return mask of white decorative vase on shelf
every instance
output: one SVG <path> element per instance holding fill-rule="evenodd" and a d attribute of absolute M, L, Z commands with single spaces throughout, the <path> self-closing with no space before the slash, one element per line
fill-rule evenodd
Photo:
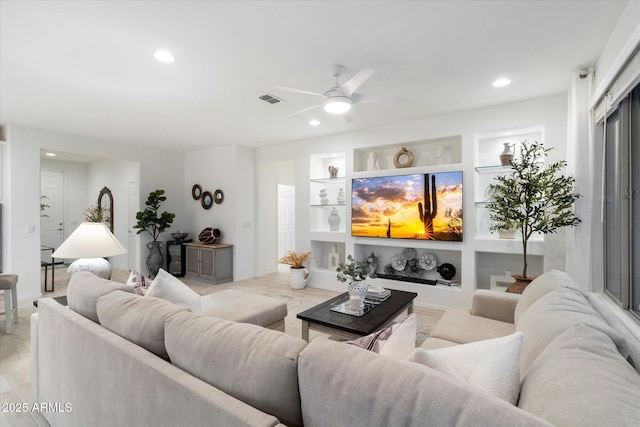
<path fill-rule="evenodd" d="M 330 231 L 339 231 L 339 225 L 341 221 L 341 219 L 336 208 L 332 208 L 328 220 L 330 228 Z"/>
<path fill-rule="evenodd" d="M 507 143 L 503 143 L 504 147 L 503 151 L 502 152 L 499 157 L 500 157 L 501 165 L 504 166 L 508 166 L 513 158 L 514 152 L 513 154 L 513 150 L 514 144 Z"/>
<path fill-rule="evenodd" d="M 340 258 L 338 250 L 338 246 L 337 244 L 333 244 L 332 250 L 329 254 L 329 258 L 328 267 L 331 270 L 335 270 L 338 266 L 340 262 Z"/>
<path fill-rule="evenodd" d="M 340 204 L 344 204 L 345 202 L 345 193 L 343 188 L 339 188 L 338 194 L 337 197 L 337 203 Z"/>
<path fill-rule="evenodd" d="M 368 291 L 368 286 L 366 281 L 354 281 L 348 284 L 347 288 L 349 296 L 349 309 L 359 311 L 364 308 L 364 301 Z"/>
<path fill-rule="evenodd" d="M 329 200 L 326 188 L 322 188 L 319 193 L 320 201 L 321 204 L 323 205 L 327 205 L 329 201 Z"/>
<path fill-rule="evenodd" d="M 306 267 L 298 268 L 290 267 L 290 285 L 292 289 L 303 289 L 306 285 L 309 278 L 309 271 Z"/>

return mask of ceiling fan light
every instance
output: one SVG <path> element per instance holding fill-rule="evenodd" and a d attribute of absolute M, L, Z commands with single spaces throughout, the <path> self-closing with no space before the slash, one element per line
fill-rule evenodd
<path fill-rule="evenodd" d="M 323 107 L 325 111 L 331 114 L 343 114 L 351 109 L 351 99 L 347 97 L 335 97 L 327 99 L 323 103 Z"/>

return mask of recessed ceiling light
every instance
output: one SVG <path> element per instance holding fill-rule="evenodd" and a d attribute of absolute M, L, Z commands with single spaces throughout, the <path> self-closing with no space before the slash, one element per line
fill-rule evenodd
<path fill-rule="evenodd" d="M 320 123 L 321 122 L 315 119 L 309 121 L 309 125 L 314 126 L 318 126 Z"/>
<path fill-rule="evenodd" d="M 493 82 L 493 87 L 503 87 L 509 85 L 511 82 L 511 80 L 507 78 L 500 78 Z"/>
<path fill-rule="evenodd" d="M 45 153 L 45 155 L 51 157 L 55 157 L 56 155 L 57 154 L 52 152 L 49 152 Z"/>
<path fill-rule="evenodd" d="M 505 131 L 504 134 L 505 136 L 509 136 L 514 134 L 514 131 Z"/>
<path fill-rule="evenodd" d="M 175 59 L 173 55 L 169 52 L 164 50 L 159 50 L 154 53 L 154 57 L 159 61 L 167 63 L 171 63 L 175 61 Z"/>

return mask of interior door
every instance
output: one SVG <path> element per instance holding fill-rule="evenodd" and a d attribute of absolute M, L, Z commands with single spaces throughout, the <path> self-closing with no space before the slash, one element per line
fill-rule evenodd
<path fill-rule="evenodd" d="M 286 255 L 287 251 L 294 251 L 295 233 L 295 186 L 291 185 L 278 184 L 278 249 L 277 253 L 278 259 Z"/>
<path fill-rule="evenodd" d="M 134 270 L 138 269 L 137 265 L 138 243 L 139 239 L 135 229 L 133 228 L 136 223 L 136 213 L 138 212 L 139 208 L 138 186 L 137 182 L 129 182 L 129 197 L 128 220 L 128 266 L 130 270 Z"/>
<path fill-rule="evenodd" d="M 41 208 L 40 215 L 41 245 L 50 247 L 57 248 L 61 245 L 64 239 L 64 171 L 54 170 L 41 170 Z M 51 263 L 51 251 L 41 251 L 42 262 Z M 62 262 L 62 260 L 57 261 Z"/>

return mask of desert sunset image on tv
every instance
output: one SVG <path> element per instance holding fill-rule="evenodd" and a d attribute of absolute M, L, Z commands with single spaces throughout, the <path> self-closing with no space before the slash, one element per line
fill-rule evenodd
<path fill-rule="evenodd" d="M 356 178 L 352 180 L 352 236 L 371 237 L 428 240 L 462 241 L 463 232 L 462 195 L 462 171 L 421 174 L 366 178 Z"/>

